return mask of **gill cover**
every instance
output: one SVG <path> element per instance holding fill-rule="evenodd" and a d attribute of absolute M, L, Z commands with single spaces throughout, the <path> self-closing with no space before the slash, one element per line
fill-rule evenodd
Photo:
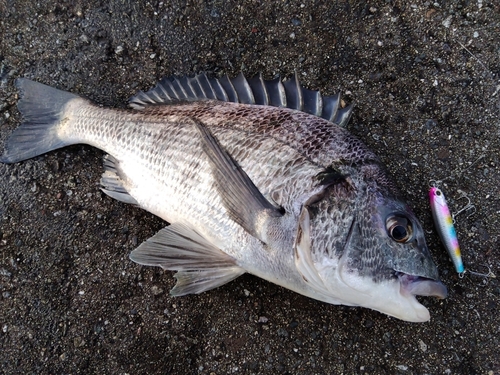
<path fill-rule="evenodd" d="M 422 229 L 416 218 L 401 201 L 373 191 L 361 189 L 357 176 L 353 175 L 354 182 L 350 181 L 349 188 L 354 190 L 350 193 L 341 184 L 310 206 L 304 206 L 300 215 L 294 251 L 295 265 L 303 280 L 310 290 L 309 296 L 331 303 L 366 307 L 406 321 L 423 322 L 430 319 L 429 311 L 416 300 L 415 295 L 446 297 L 446 287 L 437 280 L 437 270 L 426 247 Z"/>

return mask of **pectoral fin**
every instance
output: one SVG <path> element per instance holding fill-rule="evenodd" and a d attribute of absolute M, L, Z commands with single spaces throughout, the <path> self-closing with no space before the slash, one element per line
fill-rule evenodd
<path fill-rule="evenodd" d="M 221 286 L 243 274 L 245 270 L 238 266 L 233 258 L 216 247 L 207 240 L 198 232 L 183 224 L 173 224 L 163 229 L 143 243 L 130 254 L 130 259 L 139 264 L 153 266 L 159 266 L 167 270 L 173 270 L 180 271 L 174 276 L 178 279 L 176 286 L 172 289 L 171 294 L 177 296 L 195 293 L 196 294 Z"/>
<path fill-rule="evenodd" d="M 231 218 L 245 229 L 248 233 L 264 242 L 266 237 L 262 230 L 269 219 L 283 217 L 284 211 L 276 207 L 267 200 L 254 184 L 245 172 L 231 156 L 221 146 L 211 133 L 207 127 L 197 120 L 193 120 L 201 135 L 203 148 L 209 159 L 212 167 L 217 189 L 222 199 L 223 203 Z"/>

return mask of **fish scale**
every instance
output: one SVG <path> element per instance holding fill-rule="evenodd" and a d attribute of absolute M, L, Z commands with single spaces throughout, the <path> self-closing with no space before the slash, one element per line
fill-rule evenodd
<path fill-rule="evenodd" d="M 192 103 L 188 106 L 172 106 L 168 110 L 170 114 L 182 117 L 188 117 L 192 116 L 197 118 L 208 126 L 213 126 L 236 129 L 249 132 L 268 135 L 293 148 L 318 165 L 327 166 L 339 160 L 346 160 L 353 164 L 364 162 L 380 163 L 378 157 L 369 150 L 356 138 L 341 127 L 332 127 L 332 123 L 324 119 L 286 108 L 267 107 L 248 105 L 244 108 L 240 105 L 235 105 L 231 103 L 202 101 Z"/>
<path fill-rule="evenodd" d="M 189 222 L 198 227 L 215 228 L 203 233 L 216 241 L 220 237 L 238 237 L 233 232 L 241 229 L 231 225 L 215 190 L 206 159 L 196 135 L 196 131 L 187 116 L 170 115 L 170 108 L 176 114 L 178 109 L 174 105 L 162 111 L 153 111 L 152 115 L 140 112 L 135 114 L 101 109 L 82 102 L 83 108 L 74 110 L 73 119 L 67 123 L 64 133 L 73 134 L 72 142 L 90 144 L 112 155 L 120 154 L 120 167 L 130 181 L 126 189 L 137 201 L 140 206 L 169 222 Z M 277 142 L 274 138 L 256 135 L 251 138 L 244 139 L 239 130 L 231 131 L 223 130 L 220 125 L 213 133 L 233 157 L 245 170 L 260 190 L 265 194 L 274 191 L 283 191 L 282 200 L 275 202 L 291 211 L 296 199 L 312 189 L 312 182 L 308 185 L 305 181 L 313 182 L 312 178 L 322 170 L 291 148 L 283 146 L 276 151 Z M 160 185 L 166 196 L 176 196 L 175 200 L 167 200 L 152 194 Z M 232 246 L 223 249 L 237 258 L 238 254 L 232 250 Z M 287 164 L 290 159 L 294 161 L 293 165 Z M 189 212 L 189 218 L 183 213 Z M 91 118 L 87 112 L 92 112 Z M 141 124 L 137 131 L 137 124 Z M 144 145 L 151 146 L 146 149 Z"/>
<path fill-rule="evenodd" d="M 177 221 L 178 212 L 182 210 L 181 200 L 186 197 L 192 185 L 197 189 L 201 188 L 210 194 L 210 190 L 199 184 L 202 175 L 211 176 L 206 172 L 208 165 L 197 140 L 193 135 L 194 129 L 190 131 L 187 126 L 176 122 L 168 127 L 168 119 L 159 119 L 154 116 L 146 117 L 141 113 L 127 113 L 120 111 L 107 111 L 84 103 L 83 108 L 75 112 L 74 120 L 69 123 L 64 131 L 73 135 L 71 141 L 86 143 L 99 148 L 112 155 L 121 155 L 117 158 L 120 162 L 121 167 L 133 183 L 141 184 L 139 188 L 146 187 L 143 198 L 139 196 L 134 192 L 135 185 L 127 186 L 127 190 L 147 209 L 170 222 Z M 157 209 L 164 204 L 162 198 L 155 195 L 150 195 L 148 185 L 162 184 L 165 190 L 163 195 L 167 197 L 174 195 L 179 197 L 176 201 L 165 199 L 172 207 L 168 207 L 167 214 Z M 194 216 L 199 210 L 198 205 L 202 205 L 208 201 L 213 201 L 215 197 L 203 196 L 204 191 L 197 191 L 201 196 L 200 203 L 196 204 L 191 201 L 183 202 L 183 206 L 191 202 Z M 187 148 L 193 148 L 193 154 L 179 152 Z M 222 208 L 220 204 L 212 207 L 221 214 Z M 146 143 L 157 147 L 143 148 Z M 180 184 L 184 180 L 192 181 L 190 184 Z M 188 164 L 190 168 L 182 168 L 178 166 Z M 92 117 L 88 116 L 88 112 L 92 112 Z M 168 144 L 162 141 L 168 139 Z M 118 138 L 115 134 L 122 134 Z M 140 123 L 140 127 L 135 126 Z"/>
<path fill-rule="evenodd" d="M 359 140 L 342 127 L 350 116 L 352 107 L 340 108 L 340 96 L 324 97 L 318 92 L 302 89 L 297 78 L 283 83 L 279 80 L 265 81 L 261 76 L 247 81 L 243 75 L 219 80 L 201 76 L 165 79 L 149 92 L 141 92 L 131 99 L 132 110 L 102 108 L 75 95 L 24 79 L 15 81 L 21 92 L 18 106 L 24 121 L 8 139 L 0 162 L 15 163 L 74 143 L 84 143 L 106 151 L 101 182 L 103 192 L 123 202 L 135 204 L 171 223 L 132 251 L 130 258 L 140 264 L 176 271 L 177 282 L 171 293 L 177 296 L 209 290 L 224 284 L 247 272 L 302 294 L 328 303 L 367 307 L 404 320 L 420 322 L 430 319 L 429 311 L 416 300 L 415 295 L 446 297 L 446 288 L 438 279 L 438 273 L 426 245 L 422 228 L 378 158 Z"/>

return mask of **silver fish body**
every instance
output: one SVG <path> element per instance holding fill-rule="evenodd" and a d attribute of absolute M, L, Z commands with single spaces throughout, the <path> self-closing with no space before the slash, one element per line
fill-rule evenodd
<path fill-rule="evenodd" d="M 416 299 L 414 295 L 446 296 L 446 289 L 438 280 L 437 270 L 427 249 L 421 226 L 376 156 L 356 138 L 333 122 L 346 123 L 350 110 L 338 110 L 338 97 L 329 98 L 301 88 L 296 80 L 283 84 L 279 81 L 247 80 L 241 75 L 234 79 L 210 80 L 204 76 L 165 80 L 148 93 L 140 93 L 131 100 L 132 111 L 101 108 L 78 96 L 24 79 L 16 81 L 22 95 L 18 106 L 25 120 L 6 143 L 6 151 L 0 161 L 7 163 L 17 162 L 70 144 L 85 143 L 108 152 L 101 184 L 103 191 L 112 197 L 148 210 L 171 224 L 133 251 L 130 257 L 136 262 L 178 271 L 174 295 L 203 292 L 221 285 L 247 272 L 310 297 L 329 303 L 368 307 L 407 321 L 427 321 L 431 315 Z"/>

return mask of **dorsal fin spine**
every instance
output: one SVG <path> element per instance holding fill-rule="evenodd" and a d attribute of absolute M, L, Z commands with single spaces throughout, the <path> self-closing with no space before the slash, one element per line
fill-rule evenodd
<path fill-rule="evenodd" d="M 251 89 L 243 73 L 240 73 L 238 76 L 231 80 L 234 88 L 237 93 L 240 103 L 247 104 L 254 104 L 255 100 Z"/>
<path fill-rule="evenodd" d="M 151 99 L 149 95 L 141 91 L 138 95 L 140 96 L 140 100 L 146 103 L 154 103 L 152 104 L 156 103 Z"/>
<path fill-rule="evenodd" d="M 201 92 L 201 95 L 197 95 L 205 98 L 209 98 L 208 97 L 201 84 L 200 85 L 199 76 L 198 74 L 197 76 L 193 77 L 193 82 L 198 91 Z"/>
<path fill-rule="evenodd" d="M 323 100 L 323 107 L 321 117 L 333 122 L 337 114 L 338 109 L 340 102 L 340 93 L 339 95 L 338 93 L 333 96 L 325 97 Z"/>
<path fill-rule="evenodd" d="M 269 81 L 265 81 L 266 90 L 268 94 L 269 100 L 269 104 L 273 106 L 280 107 L 287 107 L 287 101 L 285 89 L 282 82 L 280 77 L 278 77 Z"/>
<path fill-rule="evenodd" d="M 162 84 L 158 84 L 157 86 L 158 88 L 162 93 L 165 99 L 166 97 L 167 101 L 171 101 L 172 99 Z"/>
<path fill-rule="evenodd" d="M 303 107 L 303 111 L 317 116 L 321 116 L 323 103 L 322 97 L 319 91 L 308 90 L 303 88 L 302 87 Z"/>
<path fill-rule="evenodd" d="M 175 79 L 171 82 L 171 84 L 174 90 L 178 95 L 179 99 L 188 99 L 190 95 L 186 90 L 184 86 L 181 81 L 177 78 L 173 78 Z"/>
<path fill-rule="evenodd" d="M 228 101 L 233 102 L 239 102 L 239 100 L 238 95 L 230 78 L 226 75 L 220 79 L 220 84 L 221 82 L 222 86 L 226 92 L 228 97 Z"/>
<path fill-rule="evenodd" d="M 283 85 L 285 89 L 285 93 L 287 100 L 287 107 L 293 109 L 303 111 L 303 103 L 302 88 L 298 82 L 298 78 L 295 73 L 294 78 L 287 81 L 283 82 Z"/>
<path fill-rule="evenodd" d="M 156 90 L 152 92 L 152 95 L 154 95 L 154 97 L 156 100 L 156 102 L 163 100 L 161 97 L 160 95 L 159 97 L 157 90 Z"/>
<path fill-rule="evenodd" d="M 298 100 L 299 110 L 302 111 L 303 111 L 304 107 L 304 101 L 302 87 L 300 84 L 298 76 L 296 72 L 295 71 L 294 77 L 294 81 L 296 88 L 296 89 L 298 96 Z"/>
<path fill-rule="evenodd" d="M 214 78 L 215 79 L 211 79 L 211 81 L 212 87 L 213 87 L 216 94 L 217 99 L 223 101 L 228 101 L 228 97 L 226 92 L 222 86 L 219 80 Z"/>
<path fill-rule="evenodd" d="M 269 105 L 269 95 L 263 78 L 261 73 L 258 75 L 251 79 L 247 80 L 254 95 L 255 104 L 262 105 Z"/>
<path fill-rule="evenodd" d="M 166 91 L 169 92 L 169 95 L 174 101 L 179 100 L 178 94 L 177 93 L 174 89 L 171 83 L 170 79 L 166 78 L 161 83 Z"/>
<path fill-rule="evenodd" d="M 212 99 L 217 99 L 213 88 L 210 81 L 206 75 L 205 74 L 201 74 L 197 76 L 197 78 L 202 89 L 207 97 L 207 98 Z"/>
<path fill-rule="evenodd" d="M 338 110 L 335 118 L 333 122 L 343 127 L 345 127 L 347 124 L 352 114 L 353 107 L 352 103 L 344 108 Z"/>
<path fill-rule="evenodd" d="M 151 104 L 172 104 L 180 101 L 217 100 L 246 104 L 268 105 L 278 107 L 285 107 L 309 113 L 344 127 L 348 122 L 352 113 L 352 105 L 340 109 L 340 94 L 323 97 L 319 91 L 309 90 L 302 87 L 299 82 L 299 77 L 296 72 L 292 79 L 283 82 L 279 77 L 272 80 L 264 80 L 261 74 L 251 79 L 247 80 L 241 72 L 237 77 L 231 79 L 226 75 L 220 78 L 208 78 L 204 73 L 193 77 L 183 77 L 179 78 L 173 77 L 162 79 L 155 88 L 145 93 L 141 91 L 135 96 L 130 99 L 130 106 L 136 109 L 142 109 Z"/>
<path fill-rule="evenodd" d="M 181 89 L 177 89 L 175 83 L 178 82 L 175 78 L 173 80 L 169 81 L 169 86 L 177 98 L 177 99 L 181 100 L 184 99 L 185 92 Z"/>
<path fill-rule="evenodd" d="M 181 77 L 183 78 L 179 78 L 179 85 L 183 88 L 185 95 L 186 98 L 194 97 L 195 95 L 194 90 L 192 86 L 190 81 L 191 79 L 187 77 Z"/>

